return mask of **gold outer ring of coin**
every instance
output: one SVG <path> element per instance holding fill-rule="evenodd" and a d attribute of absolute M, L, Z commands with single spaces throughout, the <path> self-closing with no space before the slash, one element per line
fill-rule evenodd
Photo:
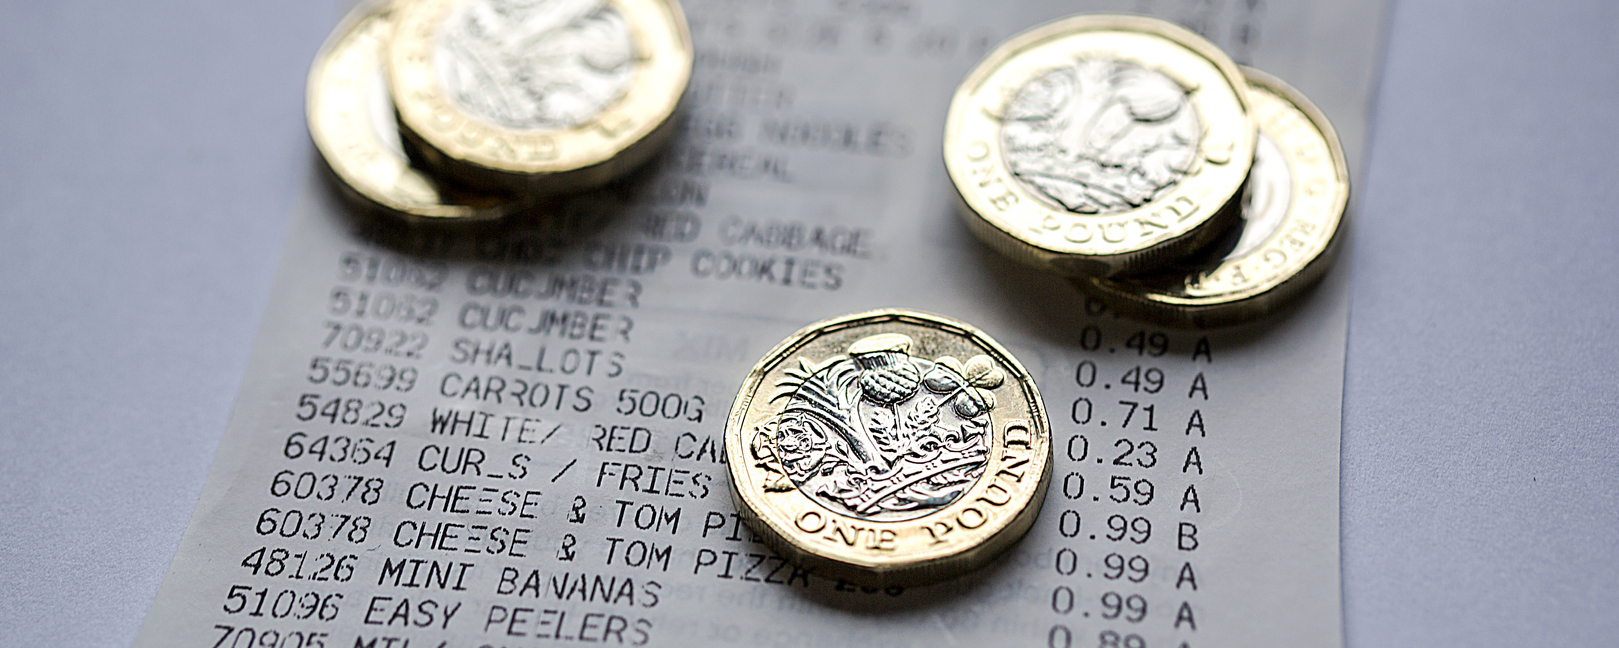
<path fill-rule="evenodd" d="M 956 576 L 984 565 L 1016 542 L 1032 525 L 1044 500 L 1052 469 L 1050 424 L 1033 378 L 1007 350 L 969 324 L 922 312 L 892 309 L 851 314 L 817 323 L 796 332 L 768 353 L 751 371 L 729 413 L 724 438 L 735 504 L 749 524 L 775 552 L 821 575 L 879 586 L 928 582 Z M 820 421 L 815 404 L 830 402 L 797 394 L 828 394 L 819 389 L 841 384 L 839 407 L 875 417 L 874 409 L 889 408 L 890 431 L 901 425 L 896 417 L 934 415 L 933 425 L 951 424 L 982 431 L 987 437 L 959 436 L 954 452 L 979 453 L 945 463 L 942 451 L 934 457 L 936 474 L 951 475 L 952 468 L 982 457 L 984 466 L 972 481 L 958 473 L 952 487 L 965 488 L 955 499 L 928 504 L 919 511 L 888 511 L 917 484 L 934 479 L 924 472 L 918 477 L 897 464 L 886 478 L 897 483 L 883 487 L 874 475 L 857 497 L 875 512 L 840 507 L 800 487 L 794 479 L 816 479 L 823 467 L 837 475 L 840 462 L 826 459 L 796 478 L 782 458 L 803 469 L 802 445 L 781 448 L 782 429 L 802 440 L 808 417 Z M 927 367 L 911 377 L 911 396 L 886 404 L 867 400 L 876 386 L 893 385 L 875 375 L 904 363 L 883 364 L 900 348 L 912 367 Z M 878 434 L 866 422 L 831 427 L 853 435 Z M 906 429 L 951 429 L 913 422 Z M 879 440 L 866 446 L 890 455 Z M 859 368 L 856 378 L 845 370 Z"/>
<path fill-rule="evenodd" d="M 413 167 L 398 138 L 391 100 L 387 92 L 383 57 L 393 26 L 388 2 L 374 1 L 359 4 L 337 27 L 322 48 L 310 70 L 306 91 L 306 118 L 312 141 L 346 195 L 364 205 L 412 220 L 427 222 L 476 221 L 498 219 L 522 209 L 523 202 L 494 195 L 466 194 L 447 189 L 430 176 Z M 394 138 L 391 146 L 384 138 Z"/>
<path fill-rule="evenodd" d="M 1063 18 L 1016 35 L 992 51 L 958 87 L 948 112 L 944 142 L 945 164 L 969 227 L 993 248 L 1027 265 L 1069 276 L 1109 276 L 1158 267 L 1213 240 L 1238 217 L 1232 202 L 1242 194 L 1257 135 L 1241 70 L 1219 48 L 1193 32 L 1162 20 L 1140 16 L 1097 14 Z M 1080 60 L 1114 60 L 1163 74 L 1180 86 L 1200 123 L 1200 140 L 1180 181 L 1134 207 L 1108 214 L 1076 213 L 1037 191 L 1010 171 L 1002 136 L 1002 123 L 1009 121 L 1007 111 L 1022 88 L 1046 74 Z"/>
<path fill-rule="evenodd" d="M 475 117 L 446 94 L 434 65 L 438 34 L 452 11 L 469 0 L 400 0 L 396 6 L 396 26 L 388 54 L 390 88 L 398 111 L 401 133 L 412 142 L 432 169 L 470 187 L 514 191 L 531 196 L 580 191 L 605 184 L 649 160 L 675 133 L 681 101 L 691 76 L 694 54 L 684 14 L 675 0 L 605 0 L 604 4 L 617 11 L 626 21 L 632 40 L 637 68 L 625 94 L 587 122 L 571 128 L 518 130 Z"/>
<path fill-rule="evenodd" d="M 1258 222 L 1271 231 L 1244 232 L 1240 245 L 1218 261 L 1196 268 L 1141 277 L 1075 280 L 1079 287 L 1121 313 L 1171 325 L 1202 328 L 1232 324 L 1262 316 L 1290 301 L 1322 278 L 1336 256 L 1350 191 L 1348 168 L 1338 136 L 1325 115 L 1301 93 L 1274 76 L 1245 67 L 1262 139 L 1249 191 L 1263 190 L 1271 164 L 1286 172 L 1285 183 L 1276 189 L 1288 197 L 1285 203 L 1268 202 L 1272 215 L 1248 213 L 1244 228 Z"/>

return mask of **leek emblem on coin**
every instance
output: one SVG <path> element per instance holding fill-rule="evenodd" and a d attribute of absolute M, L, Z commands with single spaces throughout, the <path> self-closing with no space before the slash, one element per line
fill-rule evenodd
<path fill-rule="evenodd" d="M 935 316 L 907 311 L 878 311 L 830 320 L 802 330 L 769 354 L 750 374 L 727 422 L 726 445 L 737 503 L 754 526 L 781 553 L 826 573 L 869 583 L 915 582 L 951 576 L 986 562 L 1022 535 L 1037 514 L 1049 475 L 1049 426 L 1032 379 L 1010 354 L 972 327 Z"/>
<path fill-rule="evenodd" d="M 425 158 L 439 170 L 471 185 L 533 193 L 577 190 L 602 184 L 648 159 L 673 132 L 673 118 L 690 77 L 693 53 L 683 15 L 674 0 L 414 0 L 400 4 L 398 24 L 390 50 L 391 85 L 403 133 L 419 145 Z"/>
<path fill-rule="evenodd" d="M 1234 199 L 1240 195 L 1253 154 L 1255 131 L 1245 84 L 1236 65 L 1214 45 L 1187 30 L 1159 20 L 1133 16 L 1087 15 L 1060 20 L 1017 35 L 993 51 L 961 84 L 949 110 L 945 136 L 945 161 L 970 226 L 992 246 L 1028 264 L 1069 275 L 1104 276 L 1149 268 L 1212 240 L 1235 215 Z"/>
<path fill-rule="evenodd" d="M 1348 171 L 1337 135 L 1324 115 L 1301 94 L 1278 79 L 1256 70 L 1245 69 L 1261 135 L 1243 207 L 1243 220 L 1226 246 L 1216 248 L 1216 258 L 1184 263 L 1178 268 L 1127 278 L 1077 280 L 1079 286 L 1125 314 L 1183 326 L 1216 326 L 1264 315 L 1319 280 L 1332 261 L 1349 191 Z"/>

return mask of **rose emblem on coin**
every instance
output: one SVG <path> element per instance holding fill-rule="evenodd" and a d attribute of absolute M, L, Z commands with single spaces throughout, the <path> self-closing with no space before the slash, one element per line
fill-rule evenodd
<path fill-rule="evenodd" d="M 413 0 L 392 3 L 395 26 L 385 54 L 389 94 L 397 111 L 400 136 L 419 155 L 422 166 L 464 188 L 527 198 L 580 191 L 612 181 L 649 160 L 673 134 L 695 56 L 678 0 Z"/>
<path fill-rule="evenodd" d="M 1055 69 L 1028 82 L 1008 104 L 1006 118 L 1001 128 L 1008 165 L 1016 178 L 1071 212 L 1089 214 L 1111 214 L 1139 207 L 1161 196 L 1184 178 L 1196 161 L 1202 128 L 1185 90 L 1167 75 L 1134 63 L 1103 60 L 1078 60 L 1071 66 Z"/>
<path fill-rule="evenodd" d="M 1212 42 L 1173 23 L 1142 16 L 1087 14 L 1060 19 L 1020 33 L 992 50 L 958 87 L 946 117 L 943 158 L 958 199 L 958 210 L 972 230 L 1000 253 L 1044 270 L 1072 277 L 1128 276 L 1156 269 L 1208 245 L 1240 217 L 1240 200 L 1254 153 L 1257 130 L 1245 81 L 1238 66 Z"/>
<path fill-rule="evenodd" d="M 615 9 L 597 0 L 474 0 L 451 15 L 439 37 L 438 69 L 448 93 L 471 113 L 513 129 L 566 128 L 585 123 L 627 90 L 634 71 L 635 49 L 627 22 Z"/>

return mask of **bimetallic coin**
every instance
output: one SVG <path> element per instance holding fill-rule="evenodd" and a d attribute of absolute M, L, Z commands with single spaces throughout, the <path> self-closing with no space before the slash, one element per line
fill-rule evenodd
<path fill-rule="evenodd" d="M 1348 170 L 1338 137 L 1325 116 L 1300 93 L 1273 76 L 1245 68 L 1261 133 L 1242 213 L 1244 222 L 1225 247 L 1216 247 L 1217 256 L 1199 265 L 1137 277 L 1075 280 L 1078 285 L 1122 313 L 1175 325 L 1205 327 L 1235 323 L 1268 313 L 1323 277 L 1334 256 L 1349 192 Z"/>
<path fill-rule="evenodd" d="M 367 2 L 359 6 L 338 26 L 310 69 L 306 94 L 306 117 L 311 136 L 319 152 L 348 195 L 364 204 L 410 219 L 428 221 L 494 220 L 521 209 L 521 201 L 497 195 L 457 192 L 412 166 L 398 133 L 392 100 L 388 93 L 383 57 L 392 28 L 391 13 L 385 2 Z"/>
<path fill-rule="evenodd" d="M 676 112 L 692 72 L 693 52 L 684 17 L 675 0 L 401 0 L 388 60 L 392 92 L 403 134 L 421 148 L 424 159 L 436 170 L 470 186 L 503 188 L 533 194 L 573 191 L 601 185 L 647 160 L 673 134 Z"/>
<path fill-rule="evenodd" d="M 958 88 L 948 113 L 944 146 L 945 164 L 962 203 L 962 212 L 974 232 L 999 251 L 1036 267 L 1073 276 L 1107 276 L 1151 268 L 1210 242 L 1237 217 L 1233 200 L 1240 195 L 1251 163 L 1256 136 L 1245 83 L 1237 66 L 1213 44 L 1191 32 L 1161 20 L 1136 16 L 1082 15 L 1051 22 L 1015 36 L 990 53 Z"/>
<path fill-rule="evenodd" d="M 1051 470 L 1050 426 L 1036 386 L 1027 371 L 1000 345 L 969 325 L 930 314 L 884 309 L 819 322 L 794 334 L 764 357 L 747 377 L 726 421 L 725 442 L 734 499 L 751 526 L 780 554 L 825 575 L 878 585 L 924 582 L 954 576 L 984 564 L 1009 547 L 1031 527 L 1043 501 Z"/>

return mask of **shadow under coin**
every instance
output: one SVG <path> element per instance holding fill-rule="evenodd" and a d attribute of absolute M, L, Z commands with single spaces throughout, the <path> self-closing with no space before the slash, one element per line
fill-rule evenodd
<path fill-rule="evenodd" d="M 338 178 L 328 171 L 324 174 L 327 199 L 342 206 L 343 226 L 358 240 L 401 255 L 427 261 L 495 263 L 554 267 L 583 254 L 587 266 L 635 270 L 637 265 L 660 263 L 667 260 L 650 258 L 663 248 L 599 239 L 608 231 L 626 228 L 642 232 L 644 239 L 657 240 L 680 226 L 661 205 L 695 195 L 700 199 L 703 187 L 689 187 L 683 178 L 662 177 L 655 162 L 600 188 L 576 194 L 533 199 L 516 212 L 497 220 L 434 221 L 409 218 L 388 212 L 347 195 Z"/>
<path fill-rule="evenodd" d="M 923 585 L 903 586 L 867 586 L 835 578 L 813 577 L 809 588 L 789 588 L 790 597 L 804 605 L 835 610 L 861 617 L 874 618 L 897 614 L 936 613 L 1034 595 L 1022 580 L 1015 578 L 1018 552 L 1022 540 L 985 566 L 957 577 Z M 784 600 L 784 607 L 795 607 Z"/>

